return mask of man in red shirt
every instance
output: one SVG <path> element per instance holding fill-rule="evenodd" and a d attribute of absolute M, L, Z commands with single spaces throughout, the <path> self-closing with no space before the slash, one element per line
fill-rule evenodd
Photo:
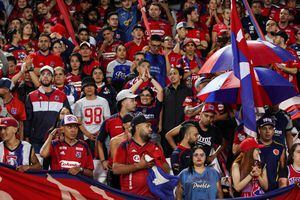
<path fill-rule="evenodd" d="M 131 140 L 122 143 L 118 148 L 113 161 L 113 170 L 114 174 L 120 174 L 121 176 L 120 180 L 121 186 L 121 190 L 127 192 L 147 197 L 153 198 L 154 196 L 151 192 L 147 184 L 147 177 L 149 173 L 147 169 L 155 165 L 162 168 L 165 172 L 169 172 L 169 166 L 166 161 L 163 151 L 160 146 L 150 141 L 152 131 L 151 127 L 151 123 L 149 123 L 143 115 L 139 115 L 134 117 L 131 123 L 132 127 L 132 131 L 133 135 Z"/>
<path fill-rule="evenodd" d="M 92 49 L 91 44 L 85 41 L 80 44 L 80 48 L 79 53 L 82 57 L 83 64 L 82 75 L 83 77 L 87 76 L 91 76 L 92 70 L 96 67 L 100 66 L 100 63 L 94 59 L 92 57 Z"/>
<path fill-rule="evenodd" d="M 296 42 L 295 33 L 295 32 L 294 28 L 290 26 L 289 22 L 289 18 L 290 14 L 288 9 L 284 8 L 280 10 L 279 20 L 278 25 L 279 30 L 284 31 L 285 31 L 288 36 L 287 46 L 288 45 L 290 45 Z"/>
<path fill-rule="evenodd" d="M 127 50 L 127 59 L 131 61 L 135 60 L 134 59 L 135 52 L 142 51 L 143 47 L 147 45 L 147 43 L 144 39 L 144 34 L 145 28 L 139 24 L 136 24 L 133 29 L 132 34 L 133 40 L 126 43 L 125 46 Z"/>
<path fill-rule="evenodd" d="M 174 19 L 172 22 L 168 22 L 162 19 L 161 18 L 160 16 L 162 11 L 161 10 L 161 3 L 154 3 L 156 2 L 152 3 L 151 4 L 148 11 L 149 13 L 150 19 L 148 19 L 150 29 L 151 33 L 147 33 L 147 35 L 159 35 L 162 37 L 168 35 L 172 35 L 171 26 L 174 22 Z M 165 10 L 167 14 L 167 16 L 170 11 L 169 10 Z M 171 19 L 172 21 L 172 16 L 168 19 Z"/>
<path fill-rule="evenodd" d="M 62 128 L 60 130 L 56 128 L 50 133 L 46 141 L 41 149 L 40 155 L 44 158 L 51 157 L 51 170 L 68 170 L 69 174 L 76 175 L 80 173 L 87 176 L 92 177 L 94 168 L 93 163 L 92 156 L 87 144 L 83 141 L 77 139 L 79 127 L 80 124 L 76 116 L 72 115 L 65 115 L 61 122 Z M 65 136 L 63 141 L 57 140 L 53 140 L 56 134 L 60 134 L 61 130 Z"/>
<path fill-rule="evenodd" d="M 29 55 L 32 59 L 32 61 L 35 73 L 38 75 L 39 75 L 39 71 L 43 66 L 48 65 L 52 67 L 53 68 L 60 66 L 60 67 L 64 67 L 64 64 L 61 58 L 61 57 L 58 56 L 51 53 L 50 49 L 51 45 L 51 39 L 49 35 L 45 34 L 42 33 L 39 37 L 38 42 L 38 47 L 40 49 L 36 52 Z"/>
<path fill-rule="evenodd" d="M 20 135 L 19 139 L 23 140 L 23 121 L 27 120 L 26 119 L 26 113 L 24 103 L 19 100 L 18 98 L 13 96 L 11 92 L 14 86 L 11 80 L 7 78 L 3 78 L 1 79 L 0 80 L 0 99 L 2 96 L 4 105 L 8 113 L 13 117 L 19 122 L 19 128 L 18 132 Z"/>

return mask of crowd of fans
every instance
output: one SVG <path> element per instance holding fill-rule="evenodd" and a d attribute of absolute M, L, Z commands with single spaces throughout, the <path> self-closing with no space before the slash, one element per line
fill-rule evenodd
<path fill-rule="evenodd" d="M 203 64 L 213 53 L 230 43 L 230 0 L 187 0 L 183 1 L 143 0 L 141 5 L 137 0 L 64 0 L 67 10 L 67 17 L 54 0 L 34 1 L 28 0 L 0 1 L 0 4 L 0 137 L 0 162 L 15 166 L 20 171 L 45 169 L 66 170 L 72 175 L 81 174 L 91 177 L 97 168 L 105 176 L 102 182 L 112 187 L 138 195 L 155 198 L 147 183 L 148 168 L 157 167 L 180 178 L 175 193 L 177 199 L 210 199 L 228 197 L 249 197 L 259 195 L 298 182 L 300 178 L 300 145 L 297 141 L 298 120 L 292 121 L 289 115 L 277 105 L 268 105 L 257 109 L 257 138 L 252 138 L 245 133 L 239 119 L 240 106 L 217 103 L 203 103 L 196 96 L 217 74 L 198 74 Z M 275 70 L 299 89 L 300 49 L 300 4 L 295 0 L 251 0 L 249 4 L 266 40 L 287 50 L 295 56 L 295 60 L 265 67 Z M 258 35 L 242 2 L 237 0 L 237 8 L 247 40 L 258 40 Z M 70 19 L 75 35 L 75 41 L 65 21 Z M 147 20 L 142 17 L 142 5 L 146 16 Z M 93 160 L 99 160 L 97 167 L 93 165 Z"/>

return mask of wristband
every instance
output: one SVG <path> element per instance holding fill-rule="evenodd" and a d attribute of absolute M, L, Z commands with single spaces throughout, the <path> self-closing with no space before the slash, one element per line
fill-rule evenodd
<path fill-rule="evenodd" d="M 80 172 L 83 172 L 84 170 L 84 168 L 80 167 Z"/>

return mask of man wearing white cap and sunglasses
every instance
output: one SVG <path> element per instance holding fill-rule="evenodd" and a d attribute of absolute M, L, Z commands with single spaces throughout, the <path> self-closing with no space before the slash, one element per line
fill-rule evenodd
<path fill-rule="evenodd" d="M 62 128 L 60 129 L 54 129 L 49 135 L 46 141 L 41 149 L 40 155 L 44 158 L 51 157 L 51 170 L 68 170 L 69 174 L 76 175 L 80 173 L 84 175 L 92 177 L 94 168 L 93 164 L 92 155 L 88 146 L 86 142 L 77 139 L 80 124 L 76 116 L 72 115 L 65 115 L 61 122 Z M 64 140 L 62 141 L 53 139 L 57 133 L 58 135 L 61 131 L 64 135 Z"/>

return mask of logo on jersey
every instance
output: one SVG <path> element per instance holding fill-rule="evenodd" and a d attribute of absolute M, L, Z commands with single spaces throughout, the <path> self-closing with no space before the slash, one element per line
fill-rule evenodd
<path fill-rule="evenodd" d="M 13 166 L 18 166 L 17 160 L 17 156 L 15 155 L 7 155 L 6 158 L 6 164 Z"/>
<path fill-rule="evenodd" d="M 54 99 L 55 101 L 59 101 L 59 96 L 57 95 L 55 95 Z"/>
<path fill-rule="evenodd" d="M 75 167 L 79 167 L 80 165 L 80 163 L 75 161 L 62 160 L 58 163 L 60 163 L 61 168 L 67 168 L 67 169 Z"/>
<path fill-rule="evenodd" d="M 140 162 L 140 156 L 138 155 L 134 155 L 133 158 L 134 161 L 136 162 Z"/>
<path fill-rule="evenodd" d="M 11 110 L 11 114 L 16 115 L 17 113 L 17 109 L 16 108 L 12 108 Z"/>
<path fill-rule="evenodd" d="M 59 150 L 66 150 L 68 148 L 65 146 L 61 146 L 60 145 Z"/>
<path fill-rule="evenodd" d="M 65 155 L 65 153 L 66 152 L 62 151 L 61 150 L 60 155 Z"/>
<path fill-rule="evenodd" d="M 81 147 L 76 147 L 75 149 L 78 151 L 83 151 L 83 148 Z"/>
<path fill-rule="evenodd" d="M 131 152 L 137 152 L 134 148 Z"/>
<path fill-rule="evenodd" d="M 278 154 L 279 156 L 279 150 L 278 149 L 274 149 L 273 152 L 273 154 L 277 156 Z"/>
<path fill-rule="evenodd" d="M 75 153 L 76 158 L 81 158 L 82 156 L 82 152 L 80 152 L 76 151 L 76 155 Z"/>

